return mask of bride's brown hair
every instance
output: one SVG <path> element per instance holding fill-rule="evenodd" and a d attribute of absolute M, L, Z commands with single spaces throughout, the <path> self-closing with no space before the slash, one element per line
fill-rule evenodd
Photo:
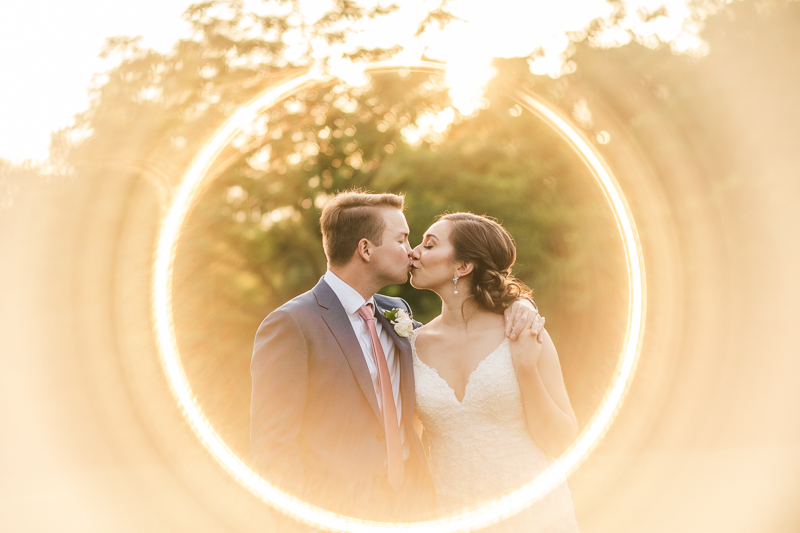
<path fill-rule="evenodd" d="M 496 221 L 487 217 L 464 212 L 441 215 L 440 220 L 447 220 L 453 225 L 449 240 L 454 249 L 454 260 L 474 263 L 471 278 L 471 294 L 482 308 L 501 314 L 512 303 L 519 298 L 529 297 L 532 291 L 523 283 L 512 276 L 511 268 L 516 259 L 516 250 L 514 242 L 509 233 Z"/>

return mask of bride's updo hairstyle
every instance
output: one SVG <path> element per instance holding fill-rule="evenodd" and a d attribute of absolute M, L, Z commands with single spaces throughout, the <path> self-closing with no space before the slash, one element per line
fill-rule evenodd
<path fill-rule="evenodd" d="M 471 294 L 481 307 L 500 314 L 518 298 L 530 296 L 531 290 L 511 275 L 511 268 L 516 259 L 516 251 L 514 241 L 507 231 L 497 222 L 487 217 L 464 212 L 442 215 L 439 220 L 448 220 L 452 225 L 450 241 L 454 249 L 454 260 L 474 263 L 471 275 Z"/>

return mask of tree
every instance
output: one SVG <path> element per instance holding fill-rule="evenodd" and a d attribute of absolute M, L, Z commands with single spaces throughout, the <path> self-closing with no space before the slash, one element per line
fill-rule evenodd
<path fill-rule="evenodd" d="M 602 265 L 619 278 L 622 267 L 608 252 L 614 245 L 594 237 L 600 227 L 614 241 L 614 220 L 582 163 L 552 131 L 512 101 L 508 89 L 520 85 L 543 92 L 557 82 L 531 75 L 524 60 L 496 62 L 499 74 L 487 90 L 483 108 L 468 117 L 454 111 L 441 75 L 422 72 L 376 73 L 364 87 L 350 87 L 339 80 L 299 93 L 265 112 L 223 152 L 213 168 L 214 177 L 191 213 L 177 251 L 173 292 L 176 330 L 187 375 L 209 419 L 237 453 L 248 456 L 249 361 L 253 334 L 260 320 L 275 307 L 313 286 L 326 267 L 317 219 L 325 200 L 337 191 L 355 187 L 405 193 L 413 244 L 439 213 L 464 210 L 493 216 L 505 225 L 518 243 L 517 275 L 532 286 L 557 339 L 560 324 L 593 311 L 606 294 L 592 287 L 590 273 Z M 300 68 L 304 60 L 287 61 L 282 36 L 288 31 L 290 12 L 255 17 L 234 3 L 204 2 L 186 12 L 195 32 L 193 39 L 180 41 L 169 55 L 142 49 L 134 39 L 112 39 L 105 51 L 123 59 L 94 90 L 91 108 L 80 117 L 72 134 L 81 138 L 63 157 L 85 179 L 113 179 L 120 174 L 150 178 L 166 191 L 173 187 L 196 149 L 237 107 Z M 438 313 L 436 296 L 401 284 L 385 291 L 406 298 L 424 322 Z M 332 21 L 324 18 L 316 30 L 333 39 L 340 38 L 327 30 Z M 563 351 L 562 358 L 592 357 Z M 380 58 L 383 50 L 359 52 Z"/>

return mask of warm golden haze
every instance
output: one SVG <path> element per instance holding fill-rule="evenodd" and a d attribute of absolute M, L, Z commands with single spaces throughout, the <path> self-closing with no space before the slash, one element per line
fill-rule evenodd
<path fill-rule="evenodd" d="M 163 224 L 156 261 L 153 290 L 154 314 L 163 365 L 171 386 L 188 420 L 205 446 L 233 477 L 262 499 L 315 526 L 337 531 L 365 532 L 369 531 L 412 530 L 448 533 L 485 525 L 511 515 L 545 495 L 584 460 L 609 428 L 632 381 L 640 350 L 646 306 L 643 260 L 634 221 L 618 184 L 597 150 L 565 117 L 539 99 L 527 94 L 521 101 L 565 138 L 586 163 L 608 199 L 617 221 L 628 264 L 628 322 L 623 347 L 612 384 L 590 424 L 563 457 L 520 490 L 471 513 L 426 523 L 378 524 L 334 514 L 307 504 L 281 491 L 256 475 L 223 442 L 201 410 L 182 367 L 174 331 L 171 293 L 173 265 L 182 225 L 199 192 L 207 185 L 207 173 L 217 156 L 248 122 L 302 88 L 324 81 L 305 74 L 269 91 L 238 111 L 219 131 L 200 153 L 182 182 Z"/>
<path fill-rule="evenodd" d="M 288 22 L 290 29 L 284 36 L 284 62 L 327 67 L 351 83 L 363 83 L 363 60 L 350 61 L 349 57 L 363 49 L 381 48 L 394 49 L 399 63 L 427 58 L 448 63 L 447 80 L 456 110 L 468 115 L 481 106 L 483 85 L 494 75 L 491 58 L 530 57 L 532 73 L 558 76 L 573 69 L 571 39 L 588 32 L 599 47 L 620 46 L 635 40 L 650 46 L 668 42 L 676 52 L 703 53 L 706 47 L 698 35 L 707 14 L 716 10 L 713 3 L 699 5 L 680 0 L 657 2 L 638 0 L 613 5 L 601 0 L 549 2 L 497 1 L 489 11 L 481 2 L 459 0 L 440 7 L 436 1 L 408 0 L 398 3 L 369 0 L 354 2 L 352 11 L 378 9 L 379 16 L 353 21 L 352 16 L 331 17 L 338 5 L 329 0 L 302 0 Z M 0 157 L 18 162 L 27 159 L 43 161 L 47 156 L 51 132 L 68 126 L 90 103 L 85 94 L 89 86 L 97 87 L 120 58 L 103 61 L 97 59 L 105 39 L 122 35 L 143 36 L 143 45 L 166 53 L 171 43 L 189 33 L 186 24 L 178 15 L 193 3 L 185 0 L 166 2 L 115 2 L 113 8 L 101 2 L 39 2 L 35 4 L 8 4 L 0 12 L 4 20 L 14 20 L 0 38 L 0 46 L 15 53 L 7 54 L 4 67 L 15 73 L 0 91 L 0 116 L 7 116 Z M 208 14 L 231 21 L 228 34 L 243 36 L 257 32 L 259 16 L 291 13 L 292 4 L 273 1 L 249 0 L 242 2 L 214 2 Z M 16 43 L 35 34 L 45 46 L 21 47 Z M 325 16 L 333 22 L 316 36 L 312 26 Z M 325 37 L 343 32 L 343 41 Z M 259 62 L 258 53 L 246 60 Z M 424 122 L 419 125 L 424 132 L 430 127 Z M 158 97 L 152 90 L 145 98 Z"/>
<path fill-rule="evenodd" d="M 241 131 L 219 129 L 253 98 L 302 74 L 300 68 L 280 61 L 268 27 L 245 38 L 208 7 L 192 11 L 193 35 L 169 55 L 118 42 L 119 67 L 108 74 L 69 135 L 59 139 L 48 168 L 0 163 L 0 361 L 0 480 L 0 531 L 119 531 L 274 531 L 269 505 L 238 482 L 199 439 L 165 377 L 153 323 L 154 262 L 165 215 L 181 193 L 180 180 L 191 169 L 209 177 L 179 224 L 162 228 L 175 230 L 171 284 L 163 283 L 163 301 L 171 303 L 174 347 L 189 390 L 177 391 L 204 420 L 200 433 L 224 445 L 214 449 L 244 471 L 250 467 L 248 375 L 255 327 L 268 312 L 314 285 L 327 267 L 319 233 L 319 213 L 334 192 L 355 187 L 403 192 L 412 248 L 440 212 L 472 211 L 496 216 L 516 239 L 518 256 L 512 273 L 533 288 L 562 366 L 564 381 L 580 430 L 589 426 L 615 375 L 629 317 L 628 259 L 609 200 L 577 152 L 510 90 L 519 86 L 563 115 L 613 171 L 636 225 L 647 281 L 645 331 L 634 378 L 607 434 L 568 479 L 579 529 L 585 533 L 794 532 L 800 530 L 800 362 L 797 336 L 800 258 L 796 227 L 800 227 L 798 63 L 800 2 L 740 2 L 694 5 L 710 11 L 699 31 L 703 54 L 686 54 L 653 40 L 604 49 L 591 36 L 571 47 L 561 77 L 533 73 L 526 57 L 493 60 L 494 78 L 480 87 L 481 105 L 467 116 L 456 109 L 440 63 L 429 68 L 340 73 L 350 81 L 307 86 L 285 102 L 239 123 Z M 386 291 L 409 302 L 415 318 L 427 323 L 442 305 L 404 283 Z M 511 29 L 527 25 L 521 16 L 497 44 L 514 44 Z M 201 153 L 216 131 L 229 136 Z M 624 15 L 636 19 L 649 14 L 633 8 Z M 45 43 L 31 32 L 30 47 Z"/>

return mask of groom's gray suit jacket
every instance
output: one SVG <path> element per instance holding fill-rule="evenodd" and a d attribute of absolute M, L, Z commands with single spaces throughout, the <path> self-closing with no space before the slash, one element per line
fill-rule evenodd
<path fill-rule="evenodd" d="M 422 445 L 413 428 L 412 419 L 415 398 L 413 366 L 409 339 L 398 336 L 382 311 L 397 308 L 410 310 L 405 300 L 375 294 L 376 317 L 390 333 L 400 357 L 402 412 L 411 453 L 405 464 L 405 480 L 398 493 L 388 483 L 386 461 L 387 457 L 382 418 L 364 355 L 344 309 L 333 291 L 322 278 L 313 289 L 293 299 L 270 314 L 261 324 L 256 335 L 251 366 L 252 385 L 251 414 L 251 450 L 256 470 L 269 481 L 323 508 L 351 516 L 376 520 L 413 521 L 430 514 L 435 504 L 434 490 Z"/>

